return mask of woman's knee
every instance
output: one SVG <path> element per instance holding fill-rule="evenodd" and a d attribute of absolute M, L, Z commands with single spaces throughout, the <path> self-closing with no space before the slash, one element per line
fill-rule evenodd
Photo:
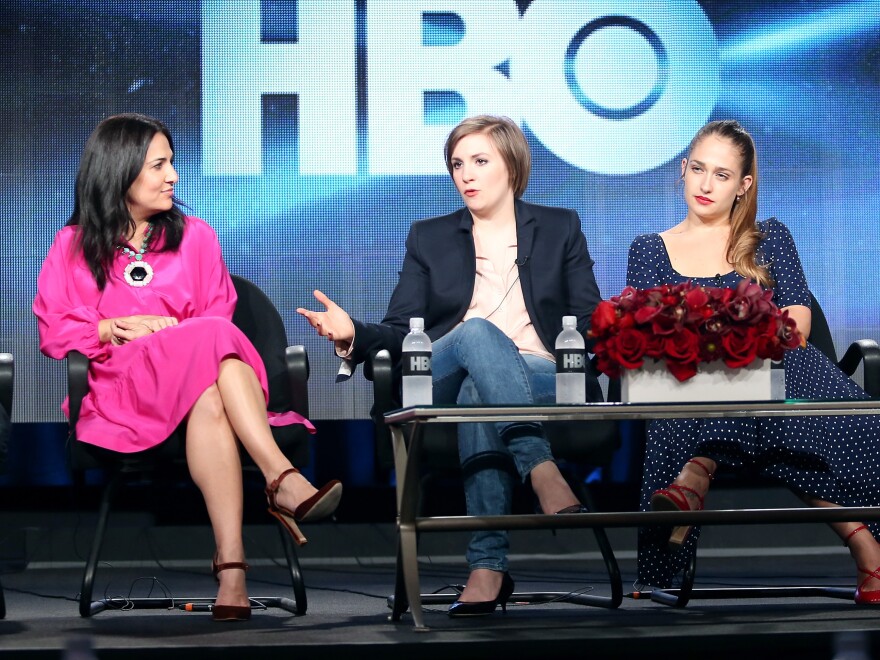
<path fill-rule="evenodd" d="M 456 403 L 459 405 L 478 405 L 482 403 L 472 377 L 468 376 L 463 381 L 457 397 Z"/>
<path fill-rule="evenodd" d="M 496 326 L 488 320 L 480 318 L 472 318 L 464 322 L 458 329 L 459 336 L 458 339 L 460 343 L 469 342 L 473 342 L 478 346 L 484 346 L 488 342 L 507 339 L 506 335 Z"/>
<path fill-rule="evenodd" d="M 197 400 L 189 414 L 196 415 L 202 419 L 209 419 L 215 421 L 221 421 L 226 419 L 226 412 L 221 395 L 216 383 L 212 383 L 202 394 Z"/>

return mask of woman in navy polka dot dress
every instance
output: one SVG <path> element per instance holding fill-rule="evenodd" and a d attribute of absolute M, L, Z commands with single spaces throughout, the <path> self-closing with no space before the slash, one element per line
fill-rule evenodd
<path fill-rule="evenodd" d="M 774 218 L 757 223 L 757 165 L 754 144 L 748 133 L 735 121 L 719 121 L 705 125 L 691 142 L 687 158 L 682 160 L 682 179 L 688 210 L 685 220 L 663 233 L 638 236 L 630 246 L 626 284 L 641 289 L 688 280 L 707 286 L 735 287 L 744 276 L 774 290 L 774 303 L 790 312 L 804 336 L 809 336 L 811 318 L 809 291 L 794 242 L 786 226 Z M 716 467 L 749 465 L 782 482 L 814 506 L 879 506 L 880 500 L 880 427 L 870 416 L 655 420 L 649 426 L 641 499 L 641 510 L 685 510 L 701 508 Z M 784 360 L 787 398 L 846 399 L 867 398 L 866 394 L 818 350 L 809 345 L 786 353 Z M 673 529 L 643 528 L 639 530 L 638 583 L 667 588 L 695 551 L 698 527 Z M 880 605 L 880 524 L 835 523 L 831 525 L 848 547 L 858 569 L 856 603 Z"/>

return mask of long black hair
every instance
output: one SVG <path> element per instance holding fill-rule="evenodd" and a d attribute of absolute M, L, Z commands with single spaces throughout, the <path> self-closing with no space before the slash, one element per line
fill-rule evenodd
<path fill-rule="evenodd" d="M 135 223 L 128 209 L 126 198 L 129 189 L 142 171 L 149 146 L 155 134 L 161 133 L 166 137 L 173 152 L 173 140 L 167 127 L 159 120 L 139 114 L 121 114 L 106 118 L 94 129 L 85 146 L 76 179 L 74 209 L 67 224 L 79 226 L 79 245 L 99 288 L 103 291 L 120 239 L 135 230 Z M 183 239 L 184 215 L 175 199 L 170 210 L 161 212 L 151 217 L 150 221 L 154 224 L 153 244 L 163 235 L 162 251 L 176 251 Z"/>

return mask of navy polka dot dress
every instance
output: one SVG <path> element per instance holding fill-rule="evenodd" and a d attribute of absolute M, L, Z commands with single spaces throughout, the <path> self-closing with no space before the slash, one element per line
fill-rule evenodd
<path fill-rule="evenodd" d="M 650 494 L 672 483 L 690 457 L 705 456 L 717 461 L 719 470 L 746 467 L 785 483 L 796 493 L 847 506 L 880 506 L 880 424 L 870 416 L 830 416 L 820 417 L 655 420 L 649 423 L 640 507 L 644 511 L 650 510 Z M 786 398 L 829 399 L 857 399 L 869 397 L 819 350 L 809 344 L 806 348 L 785 352 Z M 774 218 L 758 224 L 765 236 L 758 248 L 758 262 L 768 264 L 775 283 L 773 300 L 780 308 L 792 305 L 810 306 L 810 295 L 795 244 L 786 226 Z M 690 280 L 705 286 L 735 287 L 742 277 L 734 271 L 719 278 L 688 278 L 674 271 L 662 239 L 657 233 L 638 236 L 630 246 L 626 284 L 640 289 Z M 685 545 L 675 553 L 667 550 L 668 529 L 650 528 L 639 529 L 638 583 L 667 588 L 695 551 L 699 528 L 694 529 Z M 875 537 L 880 538 L 880 523 L 868 524 Z"/>

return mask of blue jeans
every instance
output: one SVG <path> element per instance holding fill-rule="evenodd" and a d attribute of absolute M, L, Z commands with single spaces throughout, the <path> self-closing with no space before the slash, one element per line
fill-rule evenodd
<path fill-rule="evenodd" d="M 434 402 L 438 404 L 517 404 L 550 403 L 555 402 L 555 363 L 533 355 L 521 355 L 512 341 L 492 323 L 483 319 L 470 319 L 434 343 L 432 361 Z M 554 459 L 540 423 L 459 423 L 459 447 L 468 516 L 510 514 L 515 478 L 512 467 L 523 481 L 536 465 Z M 467 560 L 471 570 L 483 568 L 499 571 L 507 570 L 508 535 L 506 531 L 480 531 L 472 536 L 467 553 Z"/>

